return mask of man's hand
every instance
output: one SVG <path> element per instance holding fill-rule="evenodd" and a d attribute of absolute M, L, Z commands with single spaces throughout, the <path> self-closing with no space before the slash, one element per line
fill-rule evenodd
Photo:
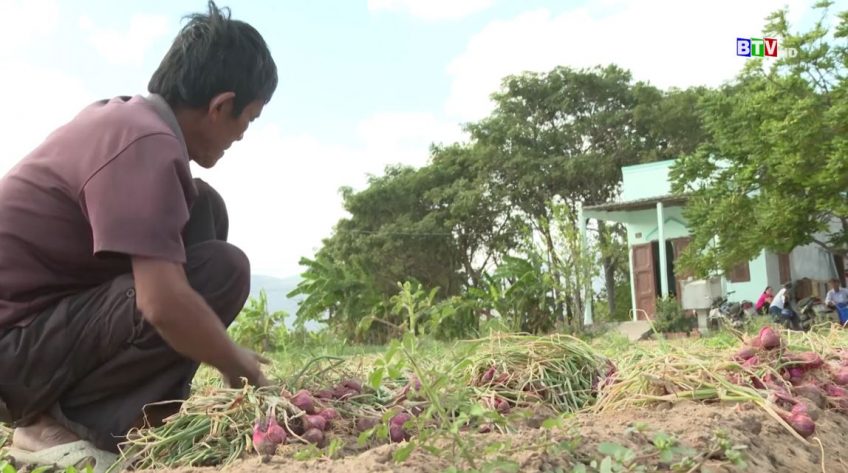
<path fill-rule="evenodd" d="M 228 383 L 235 386 L 242 386 L 241 377 L 246 378 L 250 384 L 260 386 L 268 383 L 258 364 L 265 359 L 238 346 L 230 339 L 222 322 L 205 301 L 189 284 L 182 265 L 171 262 L 139 257 L 134 257 L 132 261 L 136 292 L 136 303 L 143 316 L 173 349 L 187 358 L 213 366 L 221 372 Z"/>
<path fill-rule="evenodd" d="M 260 364 L 269 364 L 270 360 L 250 350 L 239 347 L 235 366 L 241 367 L 237 372 L 227 373 L 221 373 L 227 383 L 232 388 L 241 388 L 244 384 L 243 378 L 246 378 L 248 384 L 258 387 L 262 387 L 269 384 L 268 380 L 262 372 Z"/>

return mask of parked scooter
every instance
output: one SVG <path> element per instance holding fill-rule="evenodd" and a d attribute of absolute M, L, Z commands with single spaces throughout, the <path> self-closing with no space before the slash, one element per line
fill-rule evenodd
<path fill-rule="evenodd" d="M 735 292 L 730 290 L 725 296 L 720 296 L 713 299 L 708 317 L 708 323 L 715 329 L 719 325 L 724 324 L 735 329 L 741 329 L 748 321 L 752 320 L 755 314 L 755 310 L 754 305 L 751 301 L 745 300 L 738 302 L 730 302 L 727 297 Z"/>
<path fill-rule="evenodd" d="M 798 301 L 796 313 L 798 314 L 800 326 L 800 330 L 807 331 L 815 324 L 822 323 L 838 322 L 839 318 L 836 312 L 826 306 L 818 297 L 810 296 Z"/>

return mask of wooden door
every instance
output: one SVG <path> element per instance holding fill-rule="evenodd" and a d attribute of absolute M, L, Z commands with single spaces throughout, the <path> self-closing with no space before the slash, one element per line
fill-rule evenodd
<path fill-rule="evenodd" d="M 791 276 L 790 261 L 789 254 L 782 253 L 777 255 L 778 256 L 779 272 L 779 283 L 781 286 L 791 281 Z M 772 288 L 776 293 L 780 288 Z"/>
<path fill-rule="evenodd" d="M 656 308 L 656 290 L 652 246 L 649 242 L 648 244 L 636 245 L 632 246 L 633 271 L 636 299 L 636 309 L 642 309 L 636 313 L 638 319 L 645 319 L 646 313 L 649 318 L 653 318 Z"/>
<path fill-rule="evenodd" d="M 682 302 L 682 283 L 689 277 L 689 273 L 678 268 L 677 261 L 681 254 L 690 243 L 692 238 L 686 237 L 682 237 L 671 240 L 673 248 L 674 274 L 676 289 L 677 299 Z"/>

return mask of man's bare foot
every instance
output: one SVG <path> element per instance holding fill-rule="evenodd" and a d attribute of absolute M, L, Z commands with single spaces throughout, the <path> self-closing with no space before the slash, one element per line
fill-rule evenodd
<path fill-rule="evenodd" d="M 59 424 L 50 417 L 43 415 L 34 423 L 25 427 L 16 428 L 13 433 L 12 446 L 19 449 L 29 451 L 37 451 L 63 444 L 73 442 L 79 440 L 79 437 Z"/>

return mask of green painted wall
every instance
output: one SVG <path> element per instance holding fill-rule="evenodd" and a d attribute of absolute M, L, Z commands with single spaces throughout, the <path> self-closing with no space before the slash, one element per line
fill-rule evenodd
<path fill-rule="evenodd" d="M 673 164 L 673 160 L 630 166 L 622 168 L 622 191 L 621 198 L 624 202 L 666 195 L 671 193 L 670 185 L 668 177 L 669 168 Z"/>
<path fill-rule="evenodd" d="M 749 262 L 750 281 L 745 283 L 731 283 L 725 279 L 725 287 L 728 292 L 735 292 L 728 297 L 731 301 L 748 300 L 755 303 L 766 286 L 769 285 L 768 277 L 766 252 L 761 252 L 759 256 L 753 260 Z"/>
<path fill-rule="evenodd" d="M 764 252 L 749 263 L 750 281 L 743 283 L 731 283 L 723 278 L 723 283 L 726 291 L 735 291 L 730 297 L 731 300 L 748 300 L 755 302 L 765 287 L 770 284 L 768 280 L 767 261 L 766 253 Z M 627 219 L 630 223 L 626 224 L 629 247 L 658 240 L 657 210 L 653 209 L 627 212 Z M 664 236 L 666 240 L 684 237 L 689 235 L 685 219 L 682 214 L 682 207 L 664 207 L 663 212 L 665 221 Z M 635 288 L 633 288 L 634 294 L 635 299 Z M 661 289 L 657 288 L 658 294 Z"/>
<path fill-rule="evenodd" d="M 631 246 L 658 240 L 658 232 L 657 213 L 656 208 L 648 210 L 641 210 L 628 212 L 628 220 L 631 222 L 626 225 L 628 237 L 628 244 Z M 682 211 L 681 207 L 664 207 L 663 211 L 665 223 L 664 228 L 664 236 L 666 240 L 688 236 L 689 233 L 682 215 Z"/>

